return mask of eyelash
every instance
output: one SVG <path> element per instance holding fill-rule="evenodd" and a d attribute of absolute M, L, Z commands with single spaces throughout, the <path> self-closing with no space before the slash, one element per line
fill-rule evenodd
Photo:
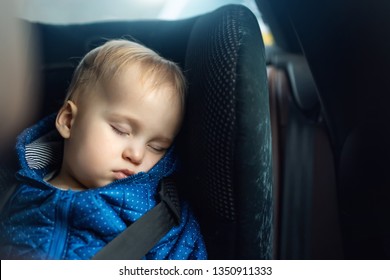
<path fill-rule="evenodd" d="M 124 132 L 112 125 L 111 126 L 112 130 L 117 134 L 121 136 L 126 136 L 130 135 L 130 133 Z M 149 146 L 154 152 L 158 153 L 162 153 L 166 152 L 167 148 L 159 147 L 154 147 L 149 145 Z"/>
<path fill-rule="evenodd" d="M 151 146 L 149 146 L 152 150 L 158 153 L 162 153 L 166 151 L 168 149 L 159 147 L 158 148 Z"/>
<path fill-rule="evenodd" d="M 121 136 L 128 136 L 129 134 L 130 133 L 124 132 L 120 130 L 114 126 L 111 125 L 111 127 L 115 133 L 116 133 Z"/>

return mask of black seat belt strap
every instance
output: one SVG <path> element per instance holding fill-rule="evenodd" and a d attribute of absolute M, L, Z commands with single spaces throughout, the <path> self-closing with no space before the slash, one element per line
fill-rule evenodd
<path fill-rule="evenodd" d="M 162 237 L 166 235 L 169 230 L 174 226 L 180 224 L 180 205 L 175 185 L 175 180 L 170 177 L 161 179 L 159 195 L 161 202 L 141 217 L 99 251 L 92 259 L 95 260 L 131 260 L 140 259 L 145 256 Z"/>

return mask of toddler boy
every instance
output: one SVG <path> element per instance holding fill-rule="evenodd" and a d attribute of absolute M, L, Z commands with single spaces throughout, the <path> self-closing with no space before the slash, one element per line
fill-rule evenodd
<path fill-rule="evenodd" d="M 19 185 L 2 212 L 0 227 L 0 259 L 90 259 L 109 242 L 158 203 L 156 198 L 158 182 L 176 171 L 178 162 L 172 145 L 181 125 L 184 109 L 185 79 L 178 66 L 172 62 L 163 58 L 151 50 L 139 44 L 124 40 L 113 40 L 89 52 L 80 63 L 75 72 L 66 100 L 56 116 L 50 116 L 24 132 L 18 137 L 17 150 L 22 169 L 17 174 Z M 199 227 L 186 202 L 181 201 L 181 225 L 173 227 L 144 258 L 148 259 L 206 259 L 206 251 Z"/>

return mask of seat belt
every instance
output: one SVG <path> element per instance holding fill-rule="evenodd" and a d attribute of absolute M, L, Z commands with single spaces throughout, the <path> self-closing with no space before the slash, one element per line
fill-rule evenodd
<path fill-rule="evenodd" d="M 110 242 L 97 253 L 92 259 L 95 260 L 134 260 L 143 258 L 154 246 L 173 226 L 180 224 L 181 211 L 180 210 L 180 203 L 175 185 L 175 179 L 172 177 L 165 177 L 160 182 L 160 187 L 159 196 L 161 200 L 160 203 L 146 213 Z"/>

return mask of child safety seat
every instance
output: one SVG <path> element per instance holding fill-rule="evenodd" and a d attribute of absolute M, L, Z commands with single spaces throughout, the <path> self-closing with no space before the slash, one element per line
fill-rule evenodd
<path fill-rule="evenodd" d="M 137 41 L 155 50 L 163 56 L 178 63 L 184 71 L 188 81 L 188 90 L 186 114 L 182 130 L 178 140 L 178 145 L 183 157 L 183 175 L 177 184 L 178 191 L 189 200 L 199 220 L 210 259 L 272 259 L 272 215 L 273 211 L 272 184 L 271 139 L 270 120 L 265 53 L 260 30 L 255 16 L 245 7 L 238 5 L 228 5 L 209 13 L 187 19 L 174 21 L 149 20 L 145 21 L 129 21 L 63 25 L 55 25 L 36 23 L 32 24 L 40 44 L 43 74 L 42 86 L 43 90 L 42 109 L 37 119 L 58 110 L 62 103 L 74 69 L 81 58 L 91 49 L 109 39 L 124 38 Z M 11 178 L 10 174 L 15 170 L 1 169 L 1 183 L 3 191 Z"/>

